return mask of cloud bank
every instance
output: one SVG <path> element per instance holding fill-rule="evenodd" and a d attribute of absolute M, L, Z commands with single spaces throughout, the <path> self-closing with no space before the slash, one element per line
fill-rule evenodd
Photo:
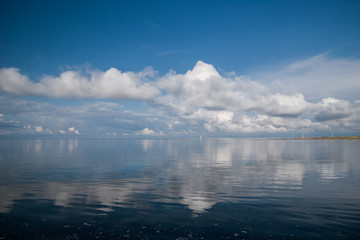
<path fill-rule="evenodd" d="M 160 91 L 146 80 L 155 74 L 153 70 L 149 68 L 139 73 L 127 72 L 121 72 L 115 68 L 111 68 L 105 72 L 97 71 L 93 71 L 87 76 L 75 71 L 67 71 L 61 74 L 57 77 L 51 76 L 45 76 L 37 83 L 30 81 L 28 77 L 21 74 L 19 69 L 15 68 L 4 68 L 0 70 L 0 90 L 17 95 L 38 96 L 42 96 L 60 98 L 99 98 L 122 99 L 136 99 L 143 100 L 150 99 L 156 96 L 160 95 Z"/>
<path fill-rule="evenodd" d="M 150 67 L 138 72 L 122 72 L 114 68 L 104 72 L 96 70 L 83 73 L 79 71 L 66 71 L 57 77 L 45 76 L 37 82 L 32 81 L 17 68 L 0 68 L 0 88 L 3 92 L 0 96 L 3 104 L 0 108 L 1 134 L 27 131 L 36 134 L 43 134 L 84 135 L 89 134 L 109 136 L 134 135 L 152 136 L 173 135 L 207 135 L 279 134 L 305 132 L 309 133 L 337 131 L 348 134 L 360 134 L 360 104 L 358 93 L 360 89 L 360 60 L 332 59 L 323 54 L 309 59 L 293 63 L 269 74 L 255 74 L 255 77 L 237 75 L 232 73 L 221 75 L 213 65 L 198 60 L 193 68 L 182 74 L 171 71 L 160 77 Z M 56 98 L 85 99 L 93 98 L 103 100 L 79 106 L 63 106 L 23 99 L 21 96 L 39 96 Z M 124 99 L 144 100 L 147 105 L 147 113 L 141 114 L 124 110 L 123 106 L 115 101 Z M 339 91 L 335 91 L 340 84 Z"/>

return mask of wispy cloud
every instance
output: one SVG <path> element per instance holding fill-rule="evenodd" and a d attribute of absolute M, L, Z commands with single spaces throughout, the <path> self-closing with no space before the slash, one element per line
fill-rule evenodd
<path fill-rule="evenodd" d="M 307 59 L 294 62 L 286 66 L 269 71 L 256 74 L 255 78 L 264 82 L 272 82 L 277 90 L 281 90 L 287 92 L 300 92 L 308 98 L 317 100 L 328 97 L 343 98 L 351 100 L 356 100 L 359 98 L 360 86 L 360 59 L 336 58 L 331 58 L 327 52 Z"/>
<path fill-rule="evenodd" d="M 182 50 L 177 50 L 171 49 L 171 50 L 160 52 L 157 54 L 160 56 L 174 55 L 179 54 L 184 54 L 191 53 L 190 51 Z"/>
<path fill-rule="evenodd" d="M 154 29 L 159 27 L 160 25 L 160 24 L 150 21 L 146 21 L 145 23 L 150 29 Z"/>

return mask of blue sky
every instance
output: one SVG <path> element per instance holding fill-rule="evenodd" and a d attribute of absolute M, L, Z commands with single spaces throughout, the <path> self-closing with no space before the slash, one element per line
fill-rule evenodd
<path fill-rule="evenodd" d="M 200 134 L 206 136 L 294 136 L 304 132 L 309 135 L 329 135 L 333 132 L 342 135 L 360 135 L 360 5 L 359 1 L 12 1 L 0 1 L 0 14 L 0 136 L 89 136 L 108 137 L 131 136 L 195 136 Z"/>

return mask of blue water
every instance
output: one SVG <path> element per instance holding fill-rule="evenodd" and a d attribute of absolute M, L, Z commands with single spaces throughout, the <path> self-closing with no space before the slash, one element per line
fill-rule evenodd
<path fill-rule="evenodd" d="M 360 239 L 360 140 L 301 140 L 233 139 L 205 139 L 127 139 L 105 140 L 0 140 L 0 239 L 172 239 L 176 240 L 195 239 Z"/>

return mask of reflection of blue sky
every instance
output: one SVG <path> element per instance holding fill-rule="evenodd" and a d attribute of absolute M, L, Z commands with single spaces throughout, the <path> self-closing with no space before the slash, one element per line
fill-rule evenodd
<path fill-rule="evenodd" d="M 314 185 L 320 184 L 321 181 L 335 181 L 339 178 L 347 178 L 350 173 L 359 174 L 359 166 L 357 162 L 358 151 L 357 142 L 303 141 L 250 140 L 242 139 L 191 139 L 187 141 L 176 139 L 129 139 L 125 140 L 32 140 L 1 142 L 0 177 L 0 212 L 9 212 L 14 201 L 30 196 L 37 198 L 54 200 L 56 205 L 67 206 L 75 201 L 80 193 L 87 203 L 101 203 L 101 210 L 110 211 L 111 207 L 120 206 L 144 208 L 149 201 L 164 203 L 180 203 L 185 205 L 195 213 L 201 213 L 221 202 L 236 202 L 246 198 L 260 201 L 264 197 L 278 197 L 282 194 L 303 189 L 305 179 L 309 177 L 315 178 Z"/>

